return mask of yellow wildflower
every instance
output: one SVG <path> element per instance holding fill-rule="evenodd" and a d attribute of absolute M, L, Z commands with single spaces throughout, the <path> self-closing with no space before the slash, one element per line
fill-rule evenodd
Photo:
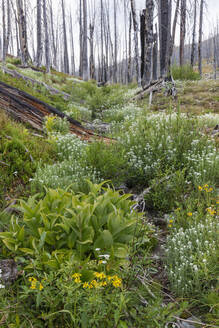
<path fill-rule="evenodd" d="M 105 276 L 104 272 L 98 273 L 100 272 L 95 272 L 94 274 L 96 278 L 99 278 L 101 280 L 106 278 L 106 274 Z"/>
<path fill-rule="evenodd" d="M 193 215 L 192 212 L 188 212 L 187 215 L 191 217 Z"/>
<path fill-rule="evenodd" d="M 172 218 L 170 221 L 169 219 L 169 223 L 173 223 L 173 222 Z"/>
<path fill-rule="evenodd" d="M 103 260 L 99 260 L 98 263 L 99 265 L 102 264 Z"/>
<path fill-rule="evenodd" d="M 34 281 L 36 282 L 38 280 L 34 277 L 30 277 L 27 279 L 31 282 L 35 282 Z"/>
<path fill-rule="evenodd" d="M 36 289 L 36 285 L 34 284 L 33 283 L 30 287 L 30 289 L 34 289 L 32 290 Z"/>
<path fill-rule="evenodd" d="M 210 186 L 207 184 L 206 184 L 202 187 L 207 188 Z"/>
<path fill-rule="evenodd" d="M 118 278 L 114 280 L 113 281 L 112 283 L 115 288 L 121 287 L 122 280 L 119 278 Z"/>
<path fill-rule="evenodd" d="M 89 283 L 87 282 L 86 281 L 83 285 L 83 288 L 88 288 L 89 287 Z"/>
<path fill-rule="evenodd" d="M 42 284 L 40 282 L 39 289 L 40 291 L 44 288 Z"/>
<path fill-rule="evenodd" d="M 103 281 L 99 283 L 100 287 L 102 287 L 107 286 L 107 282 L 105 281 Z"/>
<path fill-rule="evenodd" d="M 71 277 L 76 279 L 81 277 L 81 274 L 79 273 L 75 273 L 72 275 L 73 276 Z"/>
<path fill-rule="evenodd" d="M 74 282 L 79 284 L 80 282 L 81 284 L 81 279 L 80 278 L 76 278 L 75 277 Z"/>
<path fill-rule="evenodd" d="M 212 186 L 211 188 L 209 188 L 207 192 L 212 192 L 213 190 Z"/>
<path fill-rule="evenodd" d="M 198 189 L 201 191 L 204 189 L 200 186 L 198 186 Z"/>

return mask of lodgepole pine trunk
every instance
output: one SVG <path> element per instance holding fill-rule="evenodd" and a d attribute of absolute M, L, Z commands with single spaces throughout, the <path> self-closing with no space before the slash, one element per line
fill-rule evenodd
<path fill-rule="evenodd" d="M 130 0 L 131 2 L 131 8 L 133 23 L 134 34 L 135 50 L 135 55 L 136 73 L 136 77 L 139 88 L 141 85 L 141 76 L 140 71 L 139 54 L 138 37 L 138 26 L 136 12 L 135 4 L 135 0 Z"/>

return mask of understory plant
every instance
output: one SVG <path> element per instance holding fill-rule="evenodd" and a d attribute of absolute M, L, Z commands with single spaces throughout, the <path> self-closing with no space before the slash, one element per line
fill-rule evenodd
<path fill-rule="evenodd" d="M 126 263 L 126 259 L 129 253 L 129 243 L 132 241 L 140 223 L 138 219 L 140 215 L 131 209 L 133 202 L 128 199 L 131 195 L 120 195 L 120 193 L 109 188 L 104 189 L 102 184 L 96 185 L 88 182 L 90 190 L 88 194 L 75 194 L 66 190 L 47 190 L 45 197 L 40 200 L 36 199 L 37 195 L 29 198 L 27 202 L 21 200 L 20 209 L 23 214 L 22 220 L 16 217 L 12 217 L 10 224 L 9 231 L 1 232 L 0 237 L 4 246 L 8 249 L 10 253 L 20 256 L 30 257 L 38 262 L 27 265 L 31 270 L 35 265 L 39 268 L 57 268 L 64 259 L 69 259 L 73 256 L 83 261 L 86 257 L 93 259 L 98 258 L 99 254 L 97 250 L 99 249 L 105 254 L 109 254 L 111 261 L 118 260 L 122 263 Z"/>

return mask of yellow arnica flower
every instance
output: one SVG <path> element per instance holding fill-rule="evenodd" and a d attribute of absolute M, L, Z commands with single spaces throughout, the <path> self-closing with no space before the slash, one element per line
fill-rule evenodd
<path fill-rule="evenodd" d="M 107 282 L 105 281 L 103 281 L 99 283 L 100 287 L 102 287 L 107 286 Z"/>
<path fill-rule="evenodd" d="M 168 227 L 171 228 L 173 226 L 170 224 L 168 224 Z"/>
<path fill-rule="evenodd" d="M 88 288 L 89 287 L 89 283 L 87 282 L 86 281 L 83 285 L 83 288 Z"/>
<path fill-rule="evenodd" d="M 80 278 L 81 276 L 81 274 L 79 273 L 74 273 L 72 276 L 72 278 Z"/>
<path fill-rule="evenodd" d="M 122 280 L 119 278 L 115 280 L 114 279 L 112 283 L 115 288 L 121 287 Z"/>
<path fill-rule="evenodd" d="M 42 284 L 40 283 L 39 289 L 40 291 L 44 288 Z"/>
<path fill-rule="evenodd" d="M 102 262 L 104 261 L 100 260 L 98 262 L 99 265 L 103 263 Z"/>
<path fill-rule="evenodd" d="M 211 188 L 209 188 L 207 192 L 212 192 L 213 190 L 212 186 Z"/>
<path fill-rule="evenodd" d="M 80 278 L 76 278 L 75 277 L 74 282 L 79 284 L 80 282 L 81 284 L 81 279 Z"/>
<path fill-rule="evenodd" d="M 32 284 L 30 288 L 30 289 L 34 289 L 32 290 L 36 289 L 36 285 L 34 285 Z"/>
<path fill-rule="evenodd" d="M 206 184 L 202 187 L 206 188 L 209 187 L 209 186 L 210 185 Z"/>
<path fill-rule="evenodd" d="M 94 275 L 95 277 L 101 279 L 101 280 L 106 278 L 106 276 L 103 272 L 99 273 L 100 272 L 95 272 Z"/>
<path fill-rule="evenodd" d="M 193 215 L 192 212 L 188 212 L 187 215 L 191 217 Z"/>
<path fill-rule="evenodd" d="M 198 186 L 198 189 L 201 191 L 204 189 L 200 186 Z"/>
<path fill-rule="evenodd" d="M 30 277 L 27 279 L 31 282 L 36 282 L 38 280 L 34 277 Z"/>
<path fill-rule="evenodd" d="M 169 223 L 173 223 L 173 222 L 172 218 L 170 221 L 169 219 Z"/>

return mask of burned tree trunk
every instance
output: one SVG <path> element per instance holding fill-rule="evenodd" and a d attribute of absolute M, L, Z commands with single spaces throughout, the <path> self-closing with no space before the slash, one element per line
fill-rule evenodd
<path fill-rule="evenodd" d="M 49 37 L 48 30 L 47 15 L 46 0 L 43 0 L 43 13 L 44 25 L 45 41 L 45 50 L 46 66 L 46 72 L 49 73 L 50 71 L 50 60 L 49 43 Z"/>
<path fill-rule="evenodd" d="M 64 47 L 64 72 L 68 74 L 69 74 L 69 59 L 68 54 L 67 39 L 66 28 L 65 17 L 65 13 L 64 0 L 62 0 L 62 19 L 63 31 Z"/>
<path fill-rule="evenodd" d="M 204 0 L 201 0 L 200 7 L 200 12 L 199 29 L 199 33 L 198 50 L 198 66 L 200 75 L 202 75 L 202 36 L 203 20 L 203 14 Z"/>
<path fill-rule="evenodd" d="M 153 80 L 157 80 L 158 76 L 158 38 L 157 25 L 156 23 L 155 28 L 156 31 L 154 35 L 153 52 Z"/>
<path fill-rule="evenodd" d="M 27 67 L 29 56 L 27 43 L 27 39 L 26 37 L 27 33 L 26 28 L 26 19 L 24 14 L 23 1 L 24 0 L 16 0 L 18 17 L 19 38 L 20 43 L 20 47 L 22 64 Z"/>
<path fill-rule="evenodd" d="M 197 9 L 197 0 L 194 0 L 194 20 L 193 24 L 192 41 L 191 58 L 191 66 L 193 69 L 195 58 L 195 49 L 196 33 L 196 25 Z"/>
<path fill-rule="evenodd" d="M 152 77 L 152 64 L 153 42 L 153 21 L 154 5 L 154 1 L 152 0 L 148 0 L 147 3 L 146 10 L 144 10 L 141 16 L 141 33 L 142 51 L 142 55 L 141 60 L 142 58 L 141 69 L 142 69 L 141 74 L 142 81 L 141 82 L 143 87 L 149 83 L 151 81 Z"/>
<path fill-rule="evenodd" d="M 82 60 L 83 66 L 83 80 L 88 81 L 88 49 L 87 42 L 88 37 L 87 32 L 88 32 L 87 23 L 88 18 L 87 17 L 87 0 L 83 0 L 83 62 Z"/>
<path fill-rule="evenodd" d="M 186 26 L 186 0 L 181 0 L 181 13 L 180 30 L 180 55 L 179 53 L 180 61 L 180 66 L 183 66 L 184 64 L 184 46 L 185 42 Z"/>
<path fill-rule="evenodd" d="M 41 66 L 42 58 L 43 47 L 42 42 L 42 5 L 41 0 L 37 0 L 37 48 L 36 63 L 37 67 L 39 67 Z"/>
<path fill-rule="evenodd" d="M 130 0 L 131 2 L 131 8 L 133 23 L 134 34 L 135 50 L 135 54 L 136 72 L 136 77 L 139 88 L 141 85 L 140 66 L 139 61 L 139 56 L 138 39 L 138 26 L 136 14 L 135 1 L 136 0 Z"/>
<path fill-rule="evenodd" d="M 158 15 L 159 21 L 160 51 L 160 76 L 163 78 L 167 78 L 165 77 L 170 76 L 170 39 L 171 35 L 170 31 L 171 27 L 170 21 L 171 23 L 171 0 L 159 0 L 158 5 L 158 9 L 159 13 Z"/>

